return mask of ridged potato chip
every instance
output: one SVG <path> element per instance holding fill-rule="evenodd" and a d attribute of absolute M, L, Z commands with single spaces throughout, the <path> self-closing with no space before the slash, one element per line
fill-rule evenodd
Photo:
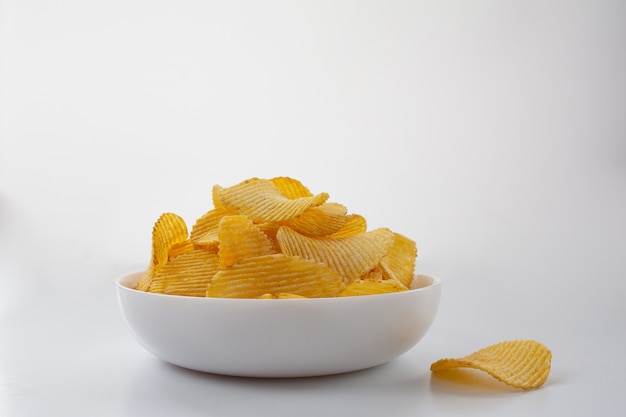
<path fill-rule="evenodd" d="M 431 365 L 430 370 L 434 372 L 456 368 L 472 368 L 486 372 L 498 380 L 513 387 L 525 390 L 538 388 L 544 384 L 550 372 L 552 355 L 551 351 L 544 345 L 534 340 L 515 340 L 501 342 L 484 348 L 464 357 L 438 360 Z"/>
<path fill-rule="evenodd" d="M 299 257 L 280 254 L 262 256 L 243 259 L 231 266 L 221 270 L 214 275 L 206 295 L 212 297 L 237 298 L 254 298 L 269 294 L 286 293 L 295 294 L 306 297 L 336 297 L 343 288 L 342 277 L 334 271 L 323 264 L 303 259 Z"/>
<path fill-rule="evenodd" d="M 274 253 L 280 253 L 280 248 L 278 243 L 276 239 L 277 230 L 281 227 L 281 223 L 269 222 L 267 223 L 263 223 L 255 224 L 268 238 L 272 244 L 273 249 Z"/>
<path fill-rule="evenodd" d="M 168 262 L 155 274 L 150 287 L 150 292 L 177 295 L 205 297 L 208 284 L 219 268 L 219 258 L 217 254 L 200 249 L 194 249 L 189 252 L 183 253 Z"/>
<path fill-rule="evenodd" d="M 243 259 L 266 255 L 273 253 L 273 247 L 267 236 L 245 216 L 241 215 L 223 216 L 220 222 L 218 231 L 219 247 L 218 253 L 221 267 L 230 266 Z"/>
<path fill-rule="evenodd" d="M 324 204 L 307 209 L 300 215 L 286 222 L 284 225 L 301 234 L 311 237 L 318 237 L 332 234 L 337 232 L 343 228 L 347 220 L 347 207 L 336 203 L 324 203 Z"/>
<path fill-rule="evenodd" d="M 329 197 L 327 193 L 321 193 L 313 196 L 294 199 L 287 198 L 272 181 L 257 178 L 253 178 L 230 187 L 224 188 L 215 186 L 216 197 L 222 206 L 247 216 L 256 223 L 271 222 L 283 222 L 300 215 L 307 209 L 324 203 Z"/>
<path fill-rule="evenodd" d="M 295 199 L 303 197 L 309 197 L 313 196 L 309 189 L 305 186 L 298 180 L 288 177 L 277 177 L 270 180 L 274 185 L 276 185 L 281 192 L 284 196 L 290 199 Z"/>
<path fill-rule="evenodd" d="M 313 238 L 302 235 L 286 227 L 281 227 L 278 231 L 276 237 L 282 252 L 287 255 L 296 256 L 326 264 L 332 269 L 336 271 L 349 282 L 356 279 L 376 266 L 388 251 L 394 241 L 394 234 L 389 229 L 381 228 L 368 232 L 343 238 Z"/>
<path fill-rule="evenodd" d="M 168 260 L 170 251 L 174 245 L 187 241 L 188 235 L 187 225 L 181 217 L 173 213 L 163 213 L 154 225 L 152 233 L 152 252 L 150 264 L 146 272 L 143 274 L 135 288 L 142 291 L 147 291 L 150 287 L 151 282 L 153 277 Z"/>
<path fill-rule="evenodd" d="M 205 213 L 204 215 L 197 219 L 191 230 L 190 237 L 194 244 L 198 245 L 209 246 L 213 244 L 217 245 L 217 242 L 213 242 L 208 236 L 217 235 L 218 226 L 221 220 L 224 216 L 238 214 L 234 211 L 223 208 L 215 208 Z"/>
<path fill-rule="evenodd" d="M 182 242 L 177 243 L 172 246 L 168 254 L 168 261 L 182 254 L 190 252 L 194 249 L 194 245 L 192 241 L 188 239 Z"/>
<path fill-rule="evenodd" d="M 211 230 L 198 237 L 197 236 L 193 242 L 195 246 L 203 248 L 205 250 L 211 251 L 216 253 L 219 249 L 219 239 L 218 230 Z"/>
<path fill-rule="evenodd" d="M 409 290 L 408 288 L 400 282 L 396 280 L 379 280 L 357 279 L 348 284 L 339 296 L 343 297 L 348 296 L 357 296 L 377 294 L 400 292 Z"/>
<path fill-rule="evenodd" d="M 346 216 L 346 221 L 342 228 L 329 236 L 329 237 L 336 238 L 346 237 L 356 235 L 367 232 L 367 224 L 366 220 L 363 216 L 356 214 L 350 214 Z"/>
<path fill-rule="evenodd" d="M 417 252 L 417 248 L 414 241 L 398 233 L 394 233 L 395 237 L 393 245 L 385 256 L 381 259 L 380 266 L 384 273 L 387 279 L 397 280 L 407 287 L 410 287 L 413 279 Z"/>

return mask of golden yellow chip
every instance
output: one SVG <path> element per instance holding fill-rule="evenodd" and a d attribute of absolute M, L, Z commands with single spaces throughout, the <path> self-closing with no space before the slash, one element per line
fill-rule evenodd
<path fill-rule="evenodd" d="M 215 209 L 226 209 L 226 208 L 222 203 L 220 199 L 219 194 L 220 192 L 223 188 L 217 184 L 215 184 L 212 188 L 212 200 L 214 208 Z M 235 214 L 237 213 L 232 213 Z"/>
<path fill-rule="evenodd" d="M 168 260 L 170 251 L 173 246 L 187 240 L 188 236 L 188 232 L 186 224 L 181 217 L 173 213 L 165 213 L 159 217 L 153 228 L 152 235 L 152 252 L 151 261 L 146 271 L 142 276 L 134 289 L 144 291 L 148 291 L 153 277 Z"/>
<path fill-rule="evenodd" d="M 191 251 L 181 254 L 167 263 L 155 274 L 150 287 L 150 292 L 174 295 L 178 295 L 202 297 L 206 296 L 207 287 L 211 279 L 218 270 L 219 264 L 219 259 L 217 254 L 200 249 L 195 249 Z"/>
<path fill-rule="evenodd" d="M 172 245 L 168 254 L 168 261 L 182 254 L 192 251 L 194 248 L 193 242 L 189 239 L 182 242 L 176 243 Z"/>
<path fill-rule="evenodd" d="M 188 237 L 188 233 L 186 224 L 180 216 L 172 213 L 164 213 L 157 221 L 153 229 L 153 261 L 158 270 L 163 265 L 168 261 L 170 250 L 176 245 L 185 242 Z"/>
<path fill-rule="evenodd" d="M 276 185 L 284 196 L 290 199 L 294 199 L 304 197 L 309 197 L 313 196 L 309 189 L 305 186 L 299 181 L 295 179 L 288 177 L 277 177 L 270 180 L 274 185 Z"/>
<path fill-rule="evenodd" d="M 155 274 L 155 264 L 151 261 L 149 265 L 143 273 L 134 288 L 141 291 L 149 291 L 152 280 Z"/>
<path fill-rule="evenodd" d="M 193 244 L 197 247 L 199 247 L 205 250 L 211 251 L 216 253 L 219 249 L 219 239 L 218 230 L 211 230 L 200 236 L 195 238 Z"/>
<path fill-rule="evenodd" d="M 449 359 L 442 359 L 433 363 L 429 369 L 434 372 L 455 368 L 472 368 L 486 372 L 498 380 L 513 387 L 528 390 L 542 386 L 547 379 L 550 372 L 552 354 L 550 350 L 541 343 L 531 340 L 515 340 L 502 342 L 482 349 L 464 357 Z"/>
<path fill-rule="evenodd" d="M 281 227 L 281 223 L 269 222 L 265 223 L 255 224 L 268 238 L 272 245 L 274 253 L 280 253 L 280 248 L 276 239 L 277 230 Z"/>
<path fill-rule="evenodd" d="M 241 215 L 233 215 L 231 216 L 224 216 L 220 221 L 218 233 L 220 266 L 224 267 L 232 265 L 242 259 L 259 256 L 266 255 L 273 253 L 273 247 L 268 237 L 245 216 Z"/>
<path fill-rule="evenodd" d="M 352 296 L 357 296 L 378 294 L 399 292 L 408 290 L 409 289 L 400 282 L 396 280 L 381 280 L 357 279 L 347 285 L 340 295 L 341 297 Z"/>
<path fill-rule="evenodd" d="M 282 254 L 273 254 L 258 257 L 242 259 L 237 263 L 216 273 L 212 279 L 206 295 L 210 297 L 241 298 L 256 298 L 268 294 L 290 293 L 306 297 L 336 297 L 343 288 L 342 277 L 325 265 L 306 260 L 299 257 L 289 256 Z"/>
<path fill-rule="evenodd" d="M 301 215 L 294 218 L 285 223 L 286 226 L 299 233 L 311 237 L 315 237 L 329 235 L 339 231 L 346 224 L 347 218 L 347 208 L 341 204 L 333 203 L 324 203 L 324 204 L 307 209 Z"/>
<path fill-rule="evenodd" d="M 207 236 L 209 236 L 212 232 L 216 237 L 220 220 L 227 215 L 237 214 L 236 212 L 222 208 L 216 208 L 209 211 L 199 218 L 196 221 L 191 230 L 190 237 L 194 244 L 198 245 L 207 246 L 209 245 Z M 216 244 L 217 246 L 217 242 L 212 242 Z"/>
<path fill-rule="evenodd" d="M 394 234 L 389 229 L 383 228 L 360 234 L 342 238 L 313 238 L 302 235 L 286 227 L 280 227 L 276 237 L 282 253 L 292 256 L 297 256 L 317 262 L 324 263 L 337 272 L 349 282 L 358 278 L 375 267 L 393 244 Z"/>
<path fill-rule="evenodd" d="M 363 216 L 356 214 L 350 214 L 346 216 L 346 221 L 344 225 L 341 229 L 329 236 L 334 238 L 347 237 L 367 232 L 367 224 L 366 220 Z"/>
<path fill-rule="evenodd" d="M 324 203 L 329 197 L 327 193 L 321 193 L 313 196 L 294 199 L 287 198 L 272 181 L 257 178 L 253 178 L 230 187 L 225 188 L 214 186 L 216 197 L 222 206 L 247 216 L 256 223 L 273 222 L 283 222 L 300 215 L 307 209 Z"/>
<path fill-rule="evenodd" d="M 387 279 L 394 279 L 399 281 L 407 287 L 410 287 L 413 279 L 417 252 L 416 243 L 412 240 L 400 234 L 395 233 L 395 240 L 388 253 L 381 259 L 380 266 L 384 273 Z"/>

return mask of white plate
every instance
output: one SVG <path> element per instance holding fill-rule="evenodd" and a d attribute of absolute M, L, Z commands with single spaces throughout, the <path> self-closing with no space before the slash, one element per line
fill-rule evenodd
<path fill-rule="evenodd" d="M 309 299 L 232 299 L 187 297 L 147 293 L 132 289 L 142 273 L 135 273 L 119 278 L 116 283 L 120 308 L 128 326 L 139 343 L 156 356 L 175 365 L 200 371 L 226 375 L 253 377 L 300 377 L 325 375 L 355 371 L 386 363 L 411 349 L 425 334 L 433 322 L 439 303 L 441 284 L 439 279 L 424 275 L 415 275 L 414 289 L 397 293 L 352 297 Z"/>

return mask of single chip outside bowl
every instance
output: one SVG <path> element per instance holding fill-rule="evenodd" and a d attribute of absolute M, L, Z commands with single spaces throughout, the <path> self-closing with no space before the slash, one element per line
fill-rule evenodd
<path fill-rule="evenodd" d="M 431 326 L 438 308 L 442 285 L 439 279 L 425 275 L 416 275 L 411 290 L 394 293 L 335 298 L 279 299 L 239 299 L 194 297 L 158 294 L 133 289 L 142 273 L 135 273 L 119 278 L 116 282 L 118 299 L 122 314 L 133 335 L 142 346 L 157 357 L 175 365 L 199 371 L 225 375 L 251 377 L 303 377 L 327 375 L 361 370 L 388 362 L 414 347 Z"/>

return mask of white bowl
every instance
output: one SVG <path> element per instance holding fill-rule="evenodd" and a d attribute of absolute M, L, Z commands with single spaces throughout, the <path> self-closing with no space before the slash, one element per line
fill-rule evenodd
<path fill-rule="evenodd" d="M 300 377 L 336 374 L 364 369 L 385 363 L 408 351 L 422 338 L 432 324 L 438 307 L 441 289 L 440 280 L 426 275 L 415 275 L 414 289 L 397 293 L 337 298 L 299 299 L 234 299 L 187 297 L 148 293 L 132 289 L 142 273 L 137 273 L 119 278 L 116 282 L 119 304 L 125 320 L 134 336 L 144 348 L 159 358 L 179 366 L 205 372 L 227 375 L 253 377 Z"/>

